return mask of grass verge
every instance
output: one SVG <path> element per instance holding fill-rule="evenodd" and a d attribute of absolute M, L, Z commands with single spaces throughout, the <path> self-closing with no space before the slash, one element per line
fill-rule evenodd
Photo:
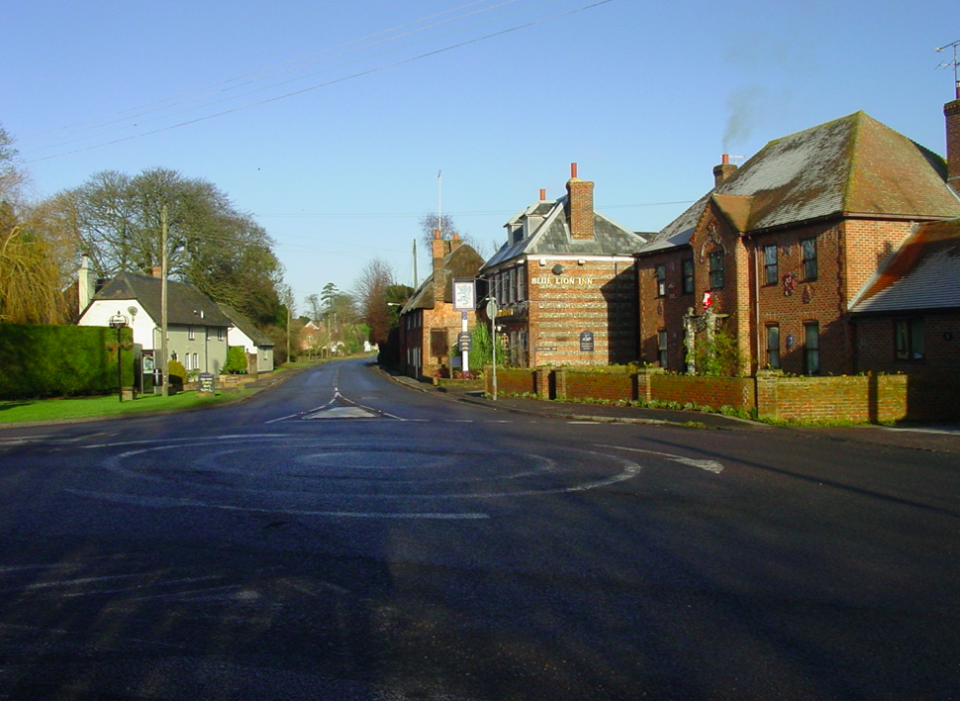
<path fill-rule="evenodd" d="M 157 411 L 183 411 L 195 408 L 232 402 L 249 394 L 250 390 L 242 389 L 231 393 L 216 392 L 214 396 L 198 396 L 198 392 L 184 392 L 168 397 L 150 394 L 138 396 L 135 400 L 120 402 L 116 395 L 110 396 L 0 401 L 0 425 L 17 423 L 102 418 Z"/>

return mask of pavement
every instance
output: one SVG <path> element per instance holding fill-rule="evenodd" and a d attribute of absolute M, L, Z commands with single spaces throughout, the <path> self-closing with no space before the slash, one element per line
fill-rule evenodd
<path fill-rule="evenodd" d="M 880 446 L 942 452 L 960 455 L 960 423 L 938 423 L 899 425 L 894 427 L 871 425 L 847 426 L 774 426 L 770 424 L 717 414 L 586 403 L 562 402 L 500 395 L 495 401 L 479 390 L 436 386 L 405 376 L 384 371 L 393 381 L 412 390 L 437 394 L 453 400 L 501 411 L 576 421 L 611 422 L 736 431 L 789 431 L 830 440 L 865 443 Z"/>

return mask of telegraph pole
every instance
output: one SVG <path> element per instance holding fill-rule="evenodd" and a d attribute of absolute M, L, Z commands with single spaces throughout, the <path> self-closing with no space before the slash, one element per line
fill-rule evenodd
<path fill-rule="evenodd" d="M 162 375 L 162 396 L 169 396 L 168 353 L 168 344 L 167 340 L 168 330 L 168 292 L 167 273 L 168 263 L 167 240 L 168 233 L 167 220 L 167 206 L 163 205 L 161 211 L 161 246 L 162 250 L 161 259 L 161 330 L 160 367 Z"/>

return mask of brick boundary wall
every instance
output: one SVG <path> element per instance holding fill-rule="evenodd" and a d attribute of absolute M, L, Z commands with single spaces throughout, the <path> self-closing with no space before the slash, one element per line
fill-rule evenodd
<path fill-rule="evenodd" d="M 650 382 L 650 398 L 660 401 L 675 401 L 681 404 L 691 402 L 700 407 L 708 406 L 714 409 L 727 406 L 748 412 L 756 407 L 756 385 L 753 377 L 726 377 L 671 375 L 652 375 Z"/>
<path fill-rule="evenodd" d="M 760 418 L 794 421 L 840 421 L 858 423 L 892 422 L 907 418 L 908 375 L 881 376 L 819 377 L 780 377 L 775 374 L 760 373 L 757 378 L 758 411 Z"/>
<path fill-rule="evenodd" d="M 498 391 L 518 394 L 531 393 L 541 399 L 675 401 L 681 404 L 692 403 L 717 409 L 727 406 L 748 412 L 756 408 L 760 419 L 805 422 L 889 423 L 904 420 L 960 420 L 960 373 L 946 371 L 914 375 L 890 375 L 819 377 L 786 377 L 775 371 L 762 371 L 755 377 L 713 377 L 664 374 L 658 370 L 637 372 L 589 372 L 568 368 L 498 369 Z M 486 390 L 491 391 L 490 375 L 487 371 Z"/>
<path fill-rule="evenodd" d="M 636 373 L 618 372 L 605 373 L 595 372 L 579 372 L 568 368 L 556 371 L 564 376 L 562 382 L 558 381 L 558 398 L 573 399 L 596 399 L 614 402 L 619 401 L 631 401 L 636 399 L 637 389 Z M 559 388 L 562 384 L 564 393 L 561 398 Z"/>

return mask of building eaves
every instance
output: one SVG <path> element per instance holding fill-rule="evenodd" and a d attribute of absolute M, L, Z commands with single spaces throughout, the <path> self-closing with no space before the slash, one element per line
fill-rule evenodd
<path fill-rule="evenodd" d="M 259 347 L 274 347 L 275 343 L 255 326 L 249 319 L 228 305 L 222 304 L 218 304 L 218 306 L 225 316 L 231 321 L 233 325 L 247 336 L 253 343 Z"/>
<path fill-rule="evenodd" d="M 917 230 L 906 239 L 886 264 L 867 284 L 851 305 L 850 311 L 855 314 L 895 313 L 921 310 L 948 309 L 960 310 L 960 218 L 951 221 L 928 222 L 918 225 Z"/>

